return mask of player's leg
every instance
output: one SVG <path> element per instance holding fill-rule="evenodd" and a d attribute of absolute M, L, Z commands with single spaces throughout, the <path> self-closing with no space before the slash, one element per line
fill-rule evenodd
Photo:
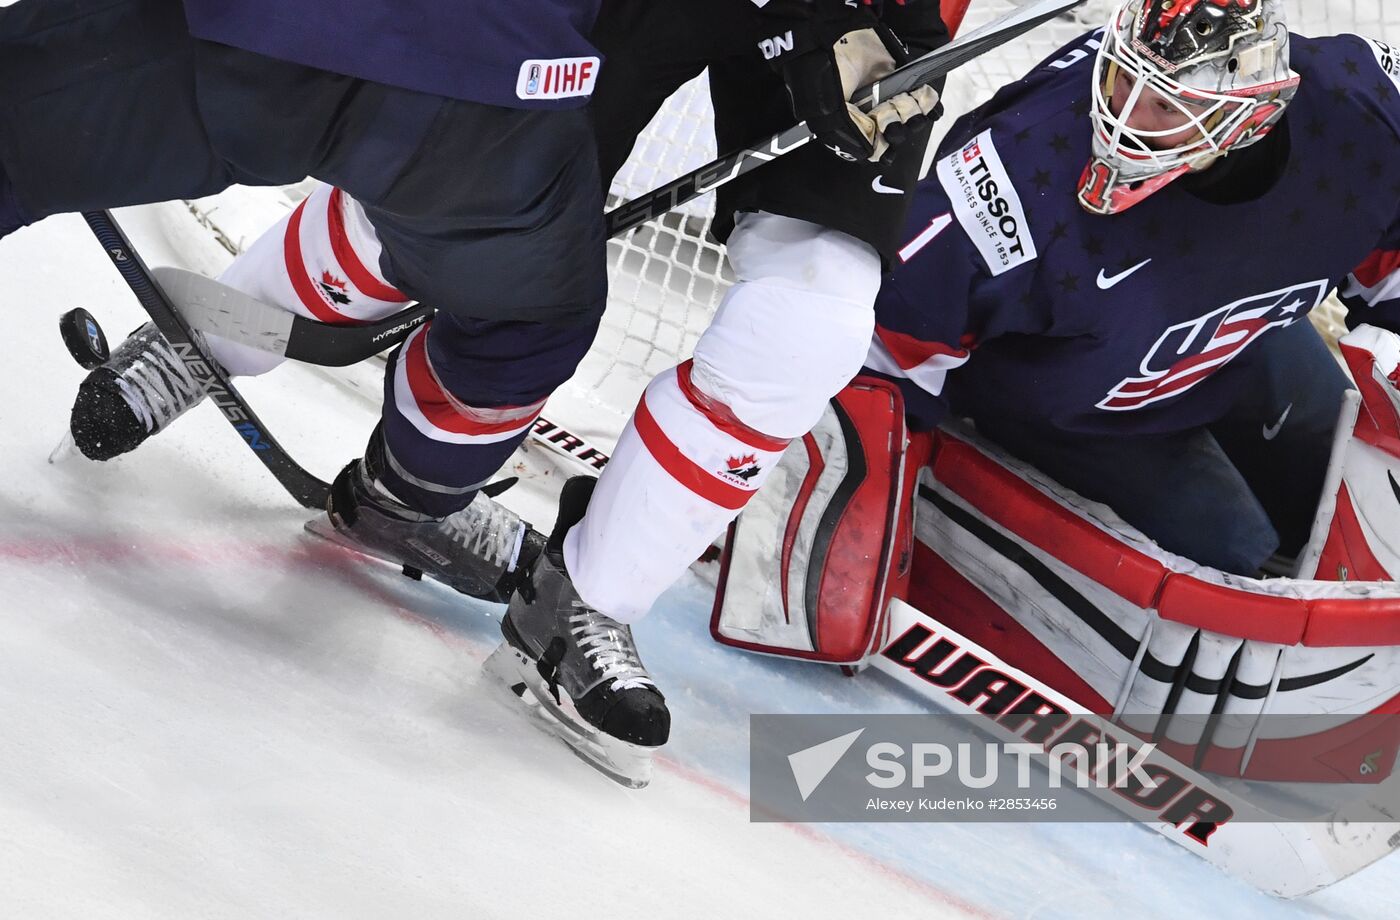
<path fill-rule="evenodd" d="M 657 377 L 647 389 L 598 485 L 586 517 L 565 542 L 567 565 L 584 600 L 628 622 L 643 617 L 658 595 L 717 537 L 759 488 L 791 439 L 811 429 L 828 401 L 859 370 L 873 325 L 872 301 L 879 284 L 879 258 L 871 247 L 838 232 L 776 215 L 750 214 L 740 219 L 745 231 L 730 238 L 729 265 L 744 282 L 731 288 L 696 347 L 694 360 Z"/>
<path fill-rule="evenodd" d="M 1125 438 L 1070 434 L 1027 425 L 1023 421 L 977 418 L 978 431 L 1065 486 L 1094 501 L 1101 502 L 1168 551 L 1221 570 L 1253 577 L 1278 546 L 1278 534 L 1241 473 L 1213 436 L 1205 429 L 1158 437 Z"/>
<path fill-rule="evenodd" d="M 336 536 L 357 550 L 424 573 L 470 595 L 505 601 L 541 544 L 517 517 L 479 493 L 526 437 L 549 394 L 569 376 L 592 342 L 595 323 L 544 323 L 474 320 L 443 312 L 391 354 L 386 371 L 383 419 L 371 436 L 364 458 L 349 464 L 334 481 L 328 515 Z"/>
<path fill-rule="evenodd" d="M 832 396 L 859 370 L 873 325 L 873 301 L 879 286 L 882 257 L 894 251 L 909 189 L 916 182 L 923 146 L 911 143 L 886 166 L 844 162 L 814 144 L 721 189 L 716 225 L 720 233 L 738 223 L 728 240 L 730 264 L 737 278 L 696 348 L 694 362 L 660 375 L 648 388 L 597 487 L 585 516 L 563 542 L 568 569 L 583 600 L 626 622 L 643 616 L 657 597 L 726 527 L 760 486 L 790 440 L 811 428 Z M 727 57 L 709 69 L 718 143 L 726 150 L 788 128 L 793 119 L 785 85 L 729 24 Z"/>
<path fill-rule="evenodd" d="M 337 188 L 321 185 L 288 215 L 263 234 L 220 275 L 221 281 L 264 302 L 325 323 L 347 323 L 374 320 L 402 309 L 410 299 L 387 282 L 378 262 L 383 249 L 361 206 Z M 92 370 L 80 384 L 70 417 L 70 430 L 76 447 L 91 460 L 107 460 L 135 449 L 204 399 L 204 392 L 153 324 L 147 322 L 116 347 L 107 363 Z M 209 354 L 232 376 L 250 376 L 269 372 L 283 361 L 282 357 L 213 335 L 205 336 Z"/>
<path fill-rule="evenodd" d="M 212 143 L 237 176 L 285 182 L 313 173 L 330 181 L 237 259 L 221 280 L 266 301 L 327 323 L 381 318 L 417 298 L 464 315 L 530 317 L 530 313 L 580 312 L 601 301 L 602 275 L 578 263 L 601 260 L 601 232 L 585 228 L 569 239 L 539 235 L 531 246 L 530 229 L 571 213 L 556 200 L 579 186 L 580 173 L 597 182 L 591 163 L 570 166 L 591 136 L 580 112 L 528 112 L 474 104 L 362 81 L 202 41 L 197 44 L 198 104 Z M 74 408 L 72 431 L 79 448 L 96 460 L 130 451 L 202 399 L 203 394 L 153 328 L 144 328 L 85 380 Z M 254 349 L 212 338 L 212 355 L 232 374 L 264 373 L 279 361 Z M 460 269 L 468 250 L 483 268 L 475 273 Z M 499 183 L 464 182 L 463 176 L 497 175 Z M 564 294 L 537 297 L 534 286 L 544 284 Z M 533 150 L 529 156 L 510 157 L 517 144 Z M 535 259 L 520 259 L 519 248 L 530 249 Z M 541 173 L 532 162 L 552 164 Z"/>
<path fill-rule="evenodd" d="M 572 607 L 572 590 L 542 538 L 478 491 L 526 435 L 549 393 L 570 376 L 590 345 L 606 300 L 601 188 L 593 153 L 592 127 L 586 112 L 510 113 L 500 125 L 500 110 L 452 104 L 411 170 L 365 207 L 385 252 L 380 261 L 386 275 L 405 295 L 439 307 L 438 319 L 396 351 L 386 373 L 385 416 L 363 459 L 350 464 L 333 483 L 328 517 L 338 536 L 365 552 L 409 566 L 471 593 L 503 600 L 519 587 L 508 614 L 507 638 L 534 681 L 553 666 L 549 689 L 568 694 L 587 726 L 625 744 L 655 745 L 664 742 L 669 723 L 664 702 L 649 678 L 623 666 L 639 660 L 627 628 Z M 460 176 L 509 176 L 509 182 L 462 182 Z M 506 135 L 513 143 L 490 143 Z"/>
<path fill-rule="evenodd" d="M 234 180 L 211 144 L 197 107 L 195 71 L 196 43 L 187 33 L 181 3 L 172 0 L 75 0 L 67 3 L 26 2 L 0 9 L 0 171 L 6 178 L 0 186 L 0 220 L 7 226 L 32 222 L 52 214 L 214 194 Z"/>
<path fill-rule="evenodd" d="M 532 565 L 528 583 L 513 602 L 502 624 L 506 643 L 492 658 L 491 667 L 510 686 L 530 687 L 531 697 L 561 725 L 577 722 L 552 703 L 566 693 L 584 724 L 574 724 L 566 740 L 609 772 L 634 786 L 645 783 L 643 761 L 627 767 L 628 756 L 617 748 L 653 748 L 667 741 L 670 719 L 663 698 L 642 665 L 628 628 L 604 611 L 581 600 L 565 566 L 563 542 L 590 503 L 591 481 L 574 479 L 563 490 L 559 515 L 547 548 Z M 659 4 L 646 0 L 604 0 L 591 40 L 607 60 L 589 107 L 595 128 L 602 186 L 605 190 L 630 153 L 636 138 L 668 96 L 702 70 L 714 53 L 712 36 L 705 28 L 717 15 L 696 4 Z M 641 522 L 619 521 L 619 531 Z M 673 177 L 657 174 L 656 183 Z"/>
<path fill-rule="evenodd" d="M 28 2 L 0 9 L 0 235 L 52 214 L 214 194 L 238 178 L 249 179 L 211 140 L 211 128 L 222 119 L 242 130 L 258 134 L 266 109 L 236 110 L 203 104 L 208 85 L 201 78 L 201 44 L 189 36 L 179 0 L 77 0 L 67 3 Z M 91 373 L 80 388 L 70 425 L 76 445 L 88 455 L 102 460 L 128 450 L 202 397 L 203 392 L 152 325 L 148 324 L 115 349 L 111 361 Z M 281 165 L 293 175 L 304 175 L 304 159 Z"/>
<path fill-rule="evenodd" d="M 344 133 L 327 130 L 344 111 L 365 107 L 373 92 L 355 90 L 355 81 L 329 73 L 308 80 L 308 69 L 190 38 L 178 0 L 78 0 L 63 4 L 29 2 L 0 9 L 0 220 L 6 231 L 51 214 L 213 194 L 234 181 L 290 181 L 306 175 Z M 203 392 L 152 325 L 148 324 L 115 349 L 111 361 L 86 377 L 76 400 L 70 425 L 76 443 L 87 455 L 102 460 L 131 449 L 202 398 Z M 217 357 L 236 373 L 266 369 L 266 357 L 250 349 L 215 342 Z"/>
<path fill-rule="evenodd" d="M 1269 515 L 1280 536 L 1280 554 L 1295 557 L 1307 541 L 1317 510 L 1330 458 L 1332 442 L 1344 391 L 1351 385 L 1320 336 L 1309 322 L 1303 321 L 1269 334 L 1257 346 L 1259 353 L 1250 357 L 1250 382 L 1240 388 L 1242 397 L 1211 430 Z"/>

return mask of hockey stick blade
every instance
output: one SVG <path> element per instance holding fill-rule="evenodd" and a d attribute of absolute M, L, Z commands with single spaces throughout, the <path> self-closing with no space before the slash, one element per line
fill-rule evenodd
<path fill-rule="evenodd" d="M 266 428 L 219 367 L 205 355 L 189 326 L 162 290 L 109 211 L 84 211 L 82 216 L 137 299 L 190 373 L 253 452 L 294 499 L 307 508 L 324 509 L 329 493 L 329 486 L 297 464 Z"/>
<path fill-rule="evenodd" d="M 356 327 L 337 327 L 298 316 L 200 274 L 174 267 L 159 267 L 150 272 L 181 316 L 195 330 L 261 351 L 316 365 L 344 367 L 369 358 L 396 344 L 432 316 L 432 308 L 418 308 L 398 313 L 377 323 Z M 596 476 L 608 460 L 608 455 L 581 435 L 540 416 L 530 430 L 530 437 L 542 446 L 578 464 L 583 472 Z"/>
<path fill-rule="evenodd" d="M 1082 4 L 1085 0 L 1040 0 L 1017 9 L 971 33 L 903 66 L 881 80 L 857 91 L 852 100 L 867 112 L 882 100 L 928 83 L 962 65 L 1022 35 L 1036 27 Z M 814 136 L 804 122 L 773 136 L 763 143 L 725 155 L 663 186 L 608 211 L 605 217 L 609 237 L 617 236 L 678 207 L 808 143 Z"/>
<path fill-rule="evenodd" d="M 151 273 L 188 323 L 196 330 L 294 360 L 324 366 L 345 367 L 395 346 L 434 314 L 432 307 L 418 306 L 397 312 L 380 321 L 350 326 L 319 322 L 271 305 L 206 276 L 180 268 L 157 267 Z"/>

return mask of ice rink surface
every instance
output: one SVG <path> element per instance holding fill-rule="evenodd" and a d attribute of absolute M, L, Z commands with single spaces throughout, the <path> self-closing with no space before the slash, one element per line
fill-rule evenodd
<path fill-rule="evenodd" d="M 498 640 L 499 609 L 402 576 L 302 534 L 307 514 L 289 500 L 212 408 L 203 405 L 132 455 L 107 464 L 48 460 L 83 372 L 66 357 L 54 320 L 71 305 L 88 306 L 116 339 L 144 318 L 81 221 L 57 217 L 0 242 L 0 308 L 11 323 L 0 400 L 5 472 L 0 487 L 0 915 L 19 918 L 411 918 L 808 916 L 1143 917 L 1392 917 L 1400 896 L 1400 861 L 1392 858 L 1321 894 L 1290 904 L 1253 892 L 1146 829 L 1130 825 L 759 825 L 747 821 L 747 731 L 750 712 L 908 712 L 925 705 L 875 673 L 848 680 L 834 670 L 723 650 L 707 636 L 710 594 L 704 573 L 688 575 L 637 630 L 639 647 L 671 703 L 676 727 L 651 788 L 632 793 L 607 781 L 500 703 L 478 668 Z M 243 387 L 264 420 L 296 457 L 326 479 L 359 451 L 376 418 L 365 403 L 304 368 L 288 367 Z M 121 213 L 150 263 L 173 262 L 148 211 Z"/>

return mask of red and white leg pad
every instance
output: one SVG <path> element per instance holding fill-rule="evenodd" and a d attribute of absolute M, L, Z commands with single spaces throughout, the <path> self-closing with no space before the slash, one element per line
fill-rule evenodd
<path fill-rule="evenodd" d="M 912 544 L 912 489 L 915 475 L 927 458 L 929 439 L 920 436 L 911 445 L 905 430 L 903 401 L 897 386 L 876 378 L 861 377 L 832 399 L 817 426 L 788 451 L 767 487 L 731 526 L 725 547 L 710 630 L 718 642 L 752 651 L 846 665 L 859 665 L 884 642 L 886 608 L 891 597 L 903 597 L 908 578 Z"/>
<path fill-rule="evenodd" d="M 1333 581 L 1393 581 L 1400 577 L 1400 336 L 1365 324 L 1340 339 L 1339 348 L 1358 390 L 1347 395 L 1334 439 L 1333 450 L 1322 499 L 1308 545 L 1300 555 L 1297 578 Z"/>

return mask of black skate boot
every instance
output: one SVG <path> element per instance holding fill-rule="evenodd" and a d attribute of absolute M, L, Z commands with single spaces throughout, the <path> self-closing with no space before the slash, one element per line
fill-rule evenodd
<path fill-rule="evenodd" d="M 75 446 L 89 459 L 104 461 L 131 451 L 203 399 L 206 391 L 188 372 L 167 341 L 152 323 L 148 322 L 133 332 L 111 355 L 106 363 L 92 370 L 80 385 L 70 416 L 70 432 Z"/>
<path fill-rule="evenodd" d="M 305 529 L 361 553 L 401 566 L 405 574 L 416 579 L 425 575 L 467 595 L 499 603 L 506 602 L 523 576 L 526 566 L 540 553 L 546 540 L 518 516 L 480 491 L 470 506 L 442 519 L 412 511 L 376 483 L 378 467 L 376 445 L 381 443 L 376 432 L 365 458 L 348 464 L 332 484 L 326 517 L 309 521 Z"/>
<path fill-rule="evenodd" d="M 561 495 L 559 519 L 544 551 L 535 561 L 511 602 L 501 627 L 506 642 L 492 654 L 485 666 L 488 673 L 506 686 L 545 726 L 572 747 L 576 753 L 619 783 L 638 789 L 650 782 L 653 752 L 669 739 L 670 716 L 665 700 L 641 662 L 629 628 L 584 603 L 574 589 L 563 562 L 563 539 L 569 528 L 582 518 L 595 480 L 579 476 L 567 482 Z"/>

